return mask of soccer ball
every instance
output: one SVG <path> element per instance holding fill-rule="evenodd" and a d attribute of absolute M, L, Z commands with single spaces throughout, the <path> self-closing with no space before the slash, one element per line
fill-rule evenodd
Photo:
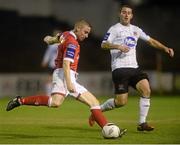
<path fill-rule="evenodd" d="M 102 130 L 102 134 L 104 138 L 109 139 L 118 138 L 120 134 L 120 130 L 118 126 L 117 126 L 113 123 L 109 123 L 105 125 Z"/>

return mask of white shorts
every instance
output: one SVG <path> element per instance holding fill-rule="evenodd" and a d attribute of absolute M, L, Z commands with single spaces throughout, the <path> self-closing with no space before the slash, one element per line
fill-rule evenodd
<path fill-rule="evenodd" d="M 70 93 L 67 89 L 66 80 L 65 82 L 64 72 L 62 68 L 59 68 L 55 70 L 54 69 L 53 76 L 52 84 L 53 82 L 51 94 L 55 94 L 56 93 L 64 95 L 65 97 L 69 95 L 70 95 L 76 98 L 77 96 L 78 98 L 79 94 L 81 94 L 88 91 L 87 89 L 78 83 L 76 82 L 77 78 L 77 73 L 74 71 L 70 70 L 70 74 L 71 80 L 76 90 L 76 93 Z"/>

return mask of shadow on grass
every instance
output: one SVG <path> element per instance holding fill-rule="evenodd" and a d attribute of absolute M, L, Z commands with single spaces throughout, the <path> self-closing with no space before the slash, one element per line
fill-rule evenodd
<path fill-rule="evenodd" d="M 49 136 L 45 135 L 47 136 L 44 136 L 40 135 L 42 136 L 36 135 L 28 135 L 16 133 L 6 133 L 4 134 L 0 134 L 1 138 L 11 139 L 16 138 L 29 139 L 43 138 L 47 137 L 51 137 L 53 136 Z"/>
<path fill-rule="evenodd" d="M 82 134 L 87 133 L 99 132 L 101 130 L 96 128 L 95 129 L 87 128 L 76 127 L 60 126 L 42 126 L 41 128 L 45 129 L 46 130 L 51 132 L 52 134 L 46 135 L 48 134 L 44 135 L 37 133 L 39 134 L 34 133 L 34 135 L 30 134 L 29 135 L 27 130 L 26 134 L 21 132 L 22 133 L 0 133 L 0 139 L 1 137 L 0 141 L 2 139 L 36 139 L 47 138 L 45 139 L 50 138 L 54 138 L 58 137 L 57 138 L 61 137 L 66 138 L 81 138 L 81 136 L 77 136 L 77 132 L 81 132 Z M 61 132 L 59 135 L 58 130 L 60 130 L 64 132 L 65 133 L 61 134 Z M 69 136 L 68 132 L 70 131 L 75 133 L 72 134 L 70 135 Z M 54 133 L 52 133 L 53 130 Z M 30 131 L 29 133 L 31 133 Z M 66 132 L 67 132 L 66 134 L 65 131 Z M 68 136 L 66 135 L 68 134 Z"/>
<path fill-rule="evenodd" d="M 101 129 L 94 128 L 96 129 L 92 128 L 88 128 L 76 127 L 72 126 L 74 127 L 66 126 L 44 126 L 44 128 L 54 130 L 59 130 L 57 129 L 65 130 L 69 130 L 74 131 L 72 130 L 76 131 L 89 132 L 99 132 Z"/>

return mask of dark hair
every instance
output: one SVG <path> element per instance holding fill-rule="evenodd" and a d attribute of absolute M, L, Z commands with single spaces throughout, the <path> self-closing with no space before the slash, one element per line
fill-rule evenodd
<path fill-rule="evenodd" d="M 133 11 L 133 6 L 128 4 L 125 4 L 121 6 L 119 10 L 120 10 L 121 12 L 122 8 L 126 7 L 132 9 Z"/>

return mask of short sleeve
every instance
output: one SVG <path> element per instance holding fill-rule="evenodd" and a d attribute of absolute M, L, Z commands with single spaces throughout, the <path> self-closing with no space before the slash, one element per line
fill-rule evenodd
<path fill-rule="evenodd" d="M 77 46 L 75 44 L 71 43 L 67 44 L 66 50 L 64 56 L 65 54 L 64 59 L 64 60 L 68 60 L 72 62 L 74 62 L 74 59 Z"/>
<path fill-rule="evenodd" d="M 150 36 L 146 34 L 143 30 L 139 28 L 139 36 L 140 34 L 139 38 L 145 41 L 148 41 L 150 38 Z"/>
<path fill-rule="evenodd" d="M 102 42 L 107 42 L 112 43 L 115 38 L 117 34 L 117 33 L 113 27 L 111 27 L 107 32 L 104 37 Z"/>

